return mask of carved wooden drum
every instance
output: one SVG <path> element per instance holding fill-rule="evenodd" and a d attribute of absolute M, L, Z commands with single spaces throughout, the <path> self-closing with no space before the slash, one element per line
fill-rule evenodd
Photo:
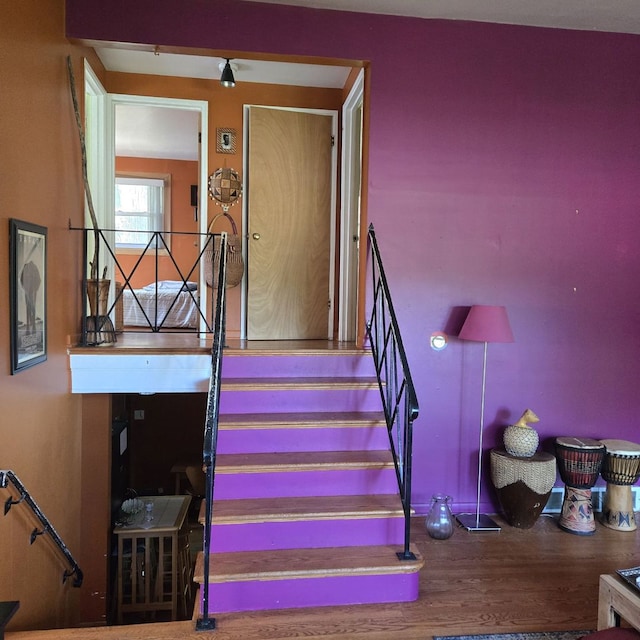
<path fill-rule="evenodd" d="M 564 498 L 559 523 L 560 528 L 570 533 L 581 535 L 590 535 L 594 533 L 596 528 L 591 497 L 591 489 L 599 477 L 606 450 L 605 445 L 600 441 L 589 438 L 565 437 L 558 437 L 555 441 L 555 453 L 561 478 L 565 484 Z"/>
<path fill-rule="evenodd" d="M 631 486 L 636 483 L 640 475 L 640 445 L 625 440 L 608 439 L 600 441 L 606 448 L 606 453 L 603 463 L 601 473 L 607 484 L 602 513 L 602 524 L 612 529 L 620 531 L 635 531 L 637 527 L 634 516 Z"/>

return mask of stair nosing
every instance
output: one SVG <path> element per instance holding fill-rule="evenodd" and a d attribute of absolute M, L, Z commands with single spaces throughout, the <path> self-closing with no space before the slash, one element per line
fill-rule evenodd
<path fill-rule="evenodd" d="M 223 475 L 235 474 L 319 471 L 328 472 L 340 470 L 393 469 L 394 465 L 390 450 L 380 450 L 333 452 L 294 452 L 233 454 L 218 454 L 217 459 L 215 473 Z"/>
<path fill-rule="evenodd" d="M 383 412 L 310 412 L 235 414 L 221 414 L 219 418 L 219 430 L 228 431 L 246 429 L 273 429 L 277 428 L 288 429 L 321 428 L 386 428 L 386 421 Z"/>
<path fill-rule="evenodd" d="M 235 357 L 307 357 L 362 357 L 364 356 L 373 357 L 371 348 L 362 348 L 355 346 L 341 346 L 338 348 L 327 349 L 326 345 L 321 346 L 287 347 L 283 348 L 280 344 L 273 346 L 273 341 L 268 341 L 270 345 L 265 344 L 260 347 L 256 347 L 249 349 L 233 346 L 225 346 L 223 352 L 223 356 Z"/>
<path fill-rule="evenodd" d="M 404 518 L 404 512 L 399 496 L 392 494 L 368 494 L 363 495 L 329 496 L 303 496 L 292 498 L 247 498 L 219 500 L 214 503 L 212 517 L 212 525 L 250 524 L 284 522 L 299 522 L 346 519 L 353 520 L 383 518 Z M 204 524 L 204 504 L 200 511 L 200 522 Z"/>
<path fill-rule="evenodd" d="M 378 387 L 378 380 L 374 377 L 333 377 L 329 376 L 323 377 L 267 377 L 227 378 L 223 377 L 221 383 L 221 391 L 281 390 L 355 390 L 359 389 L 370 390 Z"/>
<path fill-rule="evenodd" d="M 410 548 L 417 558 L 415 560 L 403 561 L 398 559 L 396 553 L 401 550 L 398 546 L 380 546 L 337 548 L 303 549 L 306 567 L 296 567 L 290 550 L 278 550 L 218 553 L 211 553 L 209 584 L 230 582 L 271 581 L 323 577 L 412 574 L 418 572 L 424 564 L 424 559 L 412 544 Z M 259 570 L 242 569 L 238 571 L 225 570 L 220 572 L 220 563 L 225 560 L 231 564 L 236 561 L 263 567 Z M 194 581 L 203 584 L 203 552 L 198 552 L 194 574 Z M 385 560 L 377 563 L 364 562 L 359 564 L 355 561 L 361 558 L 365 559 L 371 555 L 373 549 Z M 341 552 L 347 550 L 349 562 L 338 562 Z M 288 569 L 281 569 L 285 565 L 289 565 Z"/>

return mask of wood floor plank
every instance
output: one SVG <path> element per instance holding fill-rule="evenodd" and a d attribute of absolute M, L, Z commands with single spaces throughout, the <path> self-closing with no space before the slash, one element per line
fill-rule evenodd
<path fill-rule="evenodd" d="M 594 536 L 575 536 L 559 529 L 556 516 L 542 516 L 530 530 L 509 527 L 499 515 L 494 519 L 504 527 L 501 532 L 469 532 L 457 527 L 449 540 L 434 540 L 425 535 L 424 515 L 413 518 L 412 540 L 425 560 L 420 576 L 420 597 L 413 603 L 316 608 L 215 615 L 217 630 L 206 637 L 219 640 L 428 640 L 437 635 L 584 630 L 597 628 L 598 575 L 640 564 L 640 532 L 618 532 L 598 525 Z M 86 629 L 6 632 L 5 640 L 202 640 L 204 634 L 195 631 L 192 621 L 145 624 Z"/>
<path fill-rule="evenodd" d="M 183 333 L 169 331 L 154 332 L 137 330 L 130 332 L 126 331 L 118 335 L 118 340 L 100 351 L 105 354 L 139 353 L 142 349 L 146 354 L 187 353 L 210 353 L 213 345 L 212 334 L 207 334 L 203 339 L 198 332 Z M 359 348 L 352 342 L 316 340 L 250 341 L 228 338 L 224 346 L 223 355 L 243 356 L 248 357 L 255 356 L 328 355 L 343 355 L 347 356 L 371 354 L 370 349 Z M 95 347 L 82 347 L 78 336 L 73 344 L 68 345 L 69 353 L 77 354 L 84 353 L 95 353 Z"/>

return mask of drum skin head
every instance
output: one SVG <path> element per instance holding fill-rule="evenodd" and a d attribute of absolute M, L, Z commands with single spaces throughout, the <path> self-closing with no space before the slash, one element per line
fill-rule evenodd
<path fill-rule="evenodd" d="M 583 449 L 599 449 L 603 446 L 603 442 L 595 439 L 583 437 L 557 437 L 555 441 L 559 445 L 572 448 Z"/>
<path fill-rule="evenodd" d="M 640 444 L 638 444 L 628 441 L 616 439 L 606 439 L 600 441 L 606 448 L 609 453 L 612 454 L 634 456 L 640 456 Z"/>

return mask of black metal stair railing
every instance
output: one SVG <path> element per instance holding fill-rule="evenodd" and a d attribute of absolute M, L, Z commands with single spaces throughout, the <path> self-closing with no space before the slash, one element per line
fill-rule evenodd
<path fill-rule="evenodd" d="M 212 316 L 214 320 L 214 328 L 211 356 L 211 370 L 208 391 L 203 447 L 203 469 L 205 473 L 205 520 L 203 536 L 203 559 L 202 612 L 196 622 L 196 630 L 215 630 L 216 622 L 209 614 L 209 584 L 210 566 L 211 524 L 213 512 L 213 498 L 217 449 L 220 392 L 222 369 L 222 354 L 225 341 L 226 327 L 226 259 L 227 233 L 221 233 L 217 289 Z"/>
<path fill-rule="evenodd" d="M 133 332 L 145 331 L 160 332 L 166 329 L 166 322 L 171 312 L 179 302 L 181 293 L 185 292 L 189 295 L 196 310 L 198 319 L 202 320 L 205 332 L 213 333 L 214 327 L 209 321 L 200 304 L 200 296 L 187 285 L 191 280 L 199 277 L 201 261 L 207 260 L 209 248 L 211 254 L 215 237 L 220 234 L 189 232 L 148 232 L 148 242 L 140 251 L 131 269 L 126 269 L 118 258 L 106 234 L 116 234 L 114 229 L 91 229 L 70 227 L 70 231 L 83 231 L 83 263 L 89 266 L 89 238 L 94 240 L 93 258 L 97 262 L 95 272 L 104 274 L 104 267 L 109 259 L 113 265 L 115 278 L 119 279 L 120 287 L 116 291 L 111 304 L 100 312 L 97 308 L 92 311 L 88 308 L 87 296 L 83 296 L 82 346 L 86 346 L 92 344 L 88 336 L 101 331 L 114 331 L 110 318 L 122 300 L 126 290 L 130 291 L 135 305 L 145 319 L 146 325 L 139 329 L 120 329 L 120 331 Z M 131 283 L 146 257 L 153 260 L 156 286 L 155 301 L 155 310 L 150 315 L 145 309 Z M 158 322 L 158 285 L 160 269 L 159 261 L 161 256 L 167 260 L 175 272 L 177 281 L 181 281 L 185 288 L 178 291 L 163 311 L 163 318 Z M 197 240 L 206 235 L 205 241 L 194 262 L 181 269 L 171 250 L 170 238 L 190 235 Z M 83 290 L 97 299 L 99 295 L 97 280 L 89 281 L 85 274 L 83 282 Z M 182 329 L 170 328 L 174 334 L 183 331 L 194 332 L 194 328 Z"/>
<path fill-rule="evenodd" d="M 12 470 L 0 470 L 0 488 L 9 489 L 10 483 L 19 495 L 15 499 L 12 495 L 5 501 L 4 510 L 5 517 L 14 505 L 24 503 L 29 507 L 39 524 L 31 533 L 29 543 L 33 544 L 40 535 L 49 535 L 56 547 L 64 557 L 69 566 L 63 573 L 63 584 L 69 578 L 74 576 L 73 587 L 82 587 L 83 573 L 73 556 L 49 520 L 45 515 L 22 483 Z"/>
<path fill-rule="evenodd" d="M 405 523 L 403 551 L 398 553 L 400 560 L 413 560 L 416 556 L 409 550 L 410 540 L 412 457 L 413 424 L 418 416 L 419 408 L 416 394 L 401 337 L 376 239 L 374 228 L 371 223 L 368 233 L 370 260 L 373 286 L 372 295 L 372 308 L 367 323 L 367 334 L 373 354 L 386 422 L 402 501 Z"/>

